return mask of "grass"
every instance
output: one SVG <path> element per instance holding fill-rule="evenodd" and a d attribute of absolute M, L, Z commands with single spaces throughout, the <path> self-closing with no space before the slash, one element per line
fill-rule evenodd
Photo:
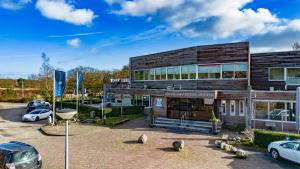
<path fill-rule="evenodd" d="M 102 121 L 101 121 L 96 124 L 101 125 L 109 126 L 111 127 L 116 126 L 118 125 L 126 122 L 132 120 L 143 117 L 144 115 L 143 113 L 140 113 L 136 114 L 124 115 L 123 118 L 119 116 L 120 117 L 110 117 L 106 118 L 105 123 Z"/>

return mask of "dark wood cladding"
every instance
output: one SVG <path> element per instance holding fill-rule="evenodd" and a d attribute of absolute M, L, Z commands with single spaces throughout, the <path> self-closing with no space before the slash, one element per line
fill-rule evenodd
<path fill-rule="evenodd" d="M 275 92 L 269 91 L 253 91 L 252 93 L 252 97 L 253 99 L 268 100 L 296 100 L 296 92 L 286 91 L 273 91 Z"/>
<path fill-rule="evenodd" d="M 300 67 L 300 51 L 290 51 L 286 52 L 281 52 L 263 53 L 251 54 L 251 84 L 253 89 L 258 90 L 269 90 L 270 87 L 274 87 L 275 90 L 285 90 L 285 82 L 283 81 L 269 81 L 268 76 L 268 68 L 273 67 Z M 297 86 L 293 85 L 294 86 L 288 86 L 287 89 L 290 90 L 295 90 Z"/>
<path fill-rule="evenodd" d="M 165 89 L 169 86 L 174 85 L 176 89 L 191 90 L 247 90 L 247 79 L 239 80 L 178 80 L 156 81 L 134 81 L 134 70 L 147 69 L 160 67 L 175 66 L 183 65 L 200 64 L 223 63 L 244 62 L 248 62 L 249 52 L 249 42 L 240 42 L 236 43 L 223 44 L 200 46 L 181 49 L 171 51 L 148 55 L 135 57 L 130 58 L 131 82 L 131 87 L 141 89 L 145 85 L 150 89 Z"/>

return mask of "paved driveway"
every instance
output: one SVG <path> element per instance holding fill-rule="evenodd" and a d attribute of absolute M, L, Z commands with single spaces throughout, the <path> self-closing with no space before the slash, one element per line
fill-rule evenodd
<path fill-rule="evenodd" d="M 148 128 L 143 119 L 138 119 L 115 128 L 111 129 L 110 128 L 81 125 L 79 129 L 81 134 L 70 137 L 70 169 L 101 169 L 99 168 L 112 169 L 139 169 L 143 168 L 150 169 L 202 169 L 225 169 L 229 168 L 240 169 L 273 169 L 286 168 L 291 169 L 300 168 L 299 166 L 283 160 L 277 161 L 271 159 L 266 153 L 258 152 L 249 152 L 249 157 L 245 160 L 241 160 L 230 154 L 220 151 L 213 146 L 216 137 L 210 135 L 171 130 L 161 129 L 154 129 Z M 5 142 L 11 140 L 17 140 L 26 142 L 33 145 L 38 149 L 42 156 L 45 169 L 61 169 L 64 165 L 64 137 L 52 137 L 43 135 L 37 130 L 41 124 L 31 123 L 21 123 L 18 115 L 24 110 L 21 108 L 0 109 L 0 133 L 1 137 L 0 142 Z M 186 146 L 183 152 L 178 153 L 171 150 L 173 140 L 184 139 Z M 136 139 L 143 133 L 147 134 L 149 141 L 144 145 L 136 144 Z"/>

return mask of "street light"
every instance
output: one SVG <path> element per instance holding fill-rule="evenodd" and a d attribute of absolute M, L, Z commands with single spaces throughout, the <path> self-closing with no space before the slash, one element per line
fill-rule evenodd
<path fill-rule="evenodd" d="M 68 121 L 74 117 L 74 116 L 77 112 L 77 110 L 73 109 L 58 109 L 56 112 L 57 115 L 64 120 L 65 120 L 65 169 L 68 169 L 69 168 L 68 161 L 68 137 L 69 133 L 68 128 Z"/>

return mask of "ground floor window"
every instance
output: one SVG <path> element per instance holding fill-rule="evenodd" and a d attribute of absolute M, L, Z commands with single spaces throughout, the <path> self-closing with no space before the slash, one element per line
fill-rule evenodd
<path fill-rule="evenodd" d="M 296 103 L 292 101 L 288 102 L 284 101 L 254 101 L 253 106 L 254 118 L 256 119 L 267 120 L 282 121 L 280 120 L 287 121 L 295 121 L 296 111 Z"/>
<path fill-rule="evenodd" d="M 236 101 L 232 100 L 230 102 L 230 114 L 231 116 L 235 116 L 236 112 L 235 114 L 235 102 Z"/>
<path fill-rule="evenodd" d="M 132 95 L 132 105 L 140 106 L 144 106 L 145 108 L 149 108 L 151 107 L 151 103 L 150 96 L 148 95 Z"/>
<path fill-rule="evenodd" d="M 242 100 L 240 100 L 239 103 L 239 116 L 244 116 L 245 114 L 245 102 Z"/>
<path fill-rule="evenodd" d="M 221 100 L 221 111 L 222 115 L 226 115 L 226 100 Z"/>

